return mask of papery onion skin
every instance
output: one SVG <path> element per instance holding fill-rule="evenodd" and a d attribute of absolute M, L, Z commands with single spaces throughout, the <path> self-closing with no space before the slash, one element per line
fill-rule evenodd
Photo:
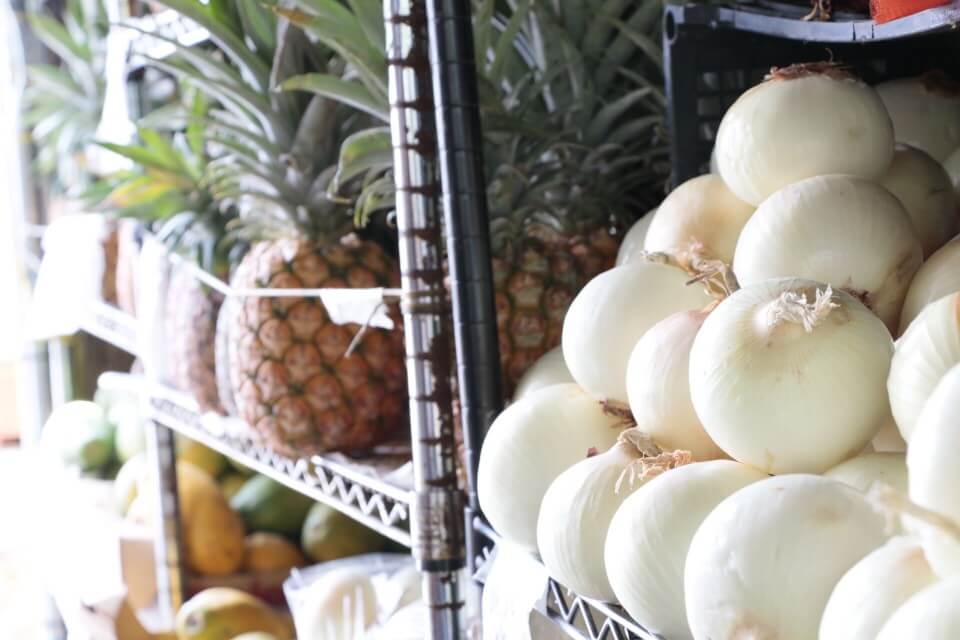
<path fill-rule="evenodd" d="M 924 76 L 891 80 L 877 85 L 876 90 L 892 120 L 896 141 L 909 144 L 926 152 L 938 161 L 944 161 L 960 144 L 960 97 L 955 90 L 943 86 L 943 75 L 935 73 Z"/>
<path fill-rule="evenodd" d="M 815 73 L 781 80 L 782 75 L 754 87 L 742 94 L 721 120 L 715 147 L 719 172 L 728 186 L 741 200 L 756 205 L 784 186 L 812 176 L 843 173 L 876 180 L 887 170 L 893 155 L 893 125 L 877 93 L 863 82 L 850 78 L 837 78 Z"/>
<path fill-rule="evenodd" d="M 876 313 L 892 332 L 896 330 L 903 302 L 912 278 L 922 263 L 922 248 L 906 210 L 895 196 L 881 186 L 864 179 L 841 174 L 810 178 L 787 186 L 765 200 L 745 226 L 738 241 L 733 267 L 740 284 L 744 286 L 779 277 L 797 277 L 823 282 L 852 293 Z"/>
<path fill-rule="evenodd" d="M 735 196 L 717 175 L 707 174 L 688 180 L 674 189 L 660 205 L 646 234 L 644 248 L 648 251 L 684 255 L 694 251 L 708 259 L 719 259 L 729 264 L 733 259 L 734 251 L 741 230 L 756 208 Z"/>
<path fill-rule="evenodd" d="M 825 476 L 845 483 L 865 493 L 870 489 L 874 482 L 881 482 L 888 485 L 901 492 L 907 492 L 907 471 L 905 453 L 865 453 L 841 463 L 824 473 Z"/>
<path fill-rule="evenodd" d="M 960 365 L 956 365 L 944 376 L 927 402 L 918 420 L 907 453 L 910 499 L 918 505 L 950 519 L 960 526 L 960 494 L 957 490 L 960 482 L 960 467 L 956 455 L 960 448 L 960 431 L 957 427 L 960 414 Z M 960 540 L 937 528 L 907 519 L 906 526 L 919 531 L 928 560 L 936 573 L 942 577 L 960 575 Z"/>
<path fill-rule="evenodd" d="M 582 595 L 605 601 L 613 601 L 615 596 L 606 574 L 604 562 L 604 542 L 609 524 L 617 509 L 631 493 L 643 487 L 646 481 L 639 477 L 632 482 L 626 481 L 625 474 L 629 465 L 638 459 L 639 453 L 628 443 L 619 443 L 608 451 L 580 462 L 559 475 L 545 493 L 540 507 L 537 526 L 538 551 L 550 574 L 562 584 Z"/>
<path fill-rule="evenodd" d="M 940 379 L 954 365 L 960 362 L 960 293 L 953 293 L 927 305 L 896 343 L 896 350 L 892 360 L 887 384 L 891 411 L 904 440 L 909 443 L 918 418 L 926 403 Z"/>
<path fill-rule="evenodd" d="M 818 476 L 800 474 L 774 477 L 756 482 L 731 495 L 709 514 L 694 536 L 686 559 L 684 580 L 687 616 L 695 640 L 740 639 L 809 640 L 816 637 L 821 616 L 834 585 L 850 567 L 885 542 L 883 518 L 876 513 L 863 495 L 842 483 Z"/>
<path fill-rule="evenodd" d="M 877 636 L 875 640 L 954 640 L 960 636 L 960 609 L 957 605 L 960 600 L 960 578 L 952 578 L 932 585 L 913 596 L 894 613 Z"/>
<path fill-rule="evenodd" d="M 645 214 L 631 226 L 624 236 L 617 253 L 616 264 L 617 266 L 642 259 L 645 252 L 644 245 L 646 235 L 657 209 L 652 209 Z"/>
<path fill-rule="evenodd" d="M 905 299 L 901 313 L 899 325 L 899 335 L 903 334 L 909 325 L 924 308 L 933 301 L 960 290 L 960 236 L 954 238 L 928 258 L 919 269 L 912 280 Z"/>
<path fill-rule="evenodd" d="M 564 359 L 573 377 L 582 388 L 601 401 L 611 401 L 623 406 L 628 402 L 626 388 L 626 368 L 631 351 L 646 330 L 673 312 L 704 308 L 711 301 L 699 285 L 688 286 L 689 275 L 680 268 L 652 262 L 637 262 L 616 267 L 595 277 L 578 294 L 567 311 L 562 331 L 562 346 Z"/>
<path fill-rule="evenodd" d="M 513 400 L 515 401 L 532 392 L 554 384 L 572 383 L 573 379 L 564 361 L 561 347 L 557 346 L 543 355 L 525 372 L 518 382 L 514 392 Z"/>
<path fill-rule="evenodd" d="M 703 461 L 728 457 L 707 434 L 696 413 L 690 397 L 689 374 L 689 354 L 696 334 L 708 314 L 704 311 L 688 311 L 670 315 L 648 330 L 633 349 L 627 368 L 627 390 L 630 407 L 637 426 L 651 436 L 660 447 L 666 450 L 686 450 L 691 452 L 695 460 Z"/>
<path fill-rule="evenodd" d="M 645 629 L 672 640 L 691 638 L 684 605 L 683 572 L 690 541 L 703 520 L 722 500 L 747 485 L 766 478 L 766 474 L 740 463 L 724 460 L 716 460 L 683 466 L 655 478 L 628 498 L 617 511 L 610 525 L 605 544 L 605 565 L 608 577 L 618 601 Z"/>
<path fill-rule="evenodd" d="M 904 453 L 907 449 L 906 443 L 903 439 L 892 415 L 888 415 L 879 431 L 871 442 L 871 446 L 874 452 L 881 453 Z"/>
<path fill-rule="evenodd" d="M 898 144 L 890 167 L 881 181 L 882 185 L 900 200 L 909 216 L 922 245 L 924 256 L 928 258 L 957 233 L 960 224 L 951 179 L 941 164 L 925 152 L 906 145 Z"/>
<path fill-rule="evenodd" d="M 894 612 L 915 594 L 936 582 L 937 578 L 932 571 L 918 542 L 906 537 L 897 537 L 868 555 L 850 569 L 839 581 L 833 591 L 821 619 L 818 640 L 876 640 L 878 633 Z"/>
<path fill-rule="evenodd" d="M 574 384 L 557 384 L 531 393 L 502 412 L 490 427 L 481 450 L 478 471 L 477 488 L 480 505 L 494 529 L 504 537 L 532 551 L 536 549 L 536 523 L 540 502 L 549 485 L 562 472 L 586 456 L 591 448 L 603 451 L 615 444 L 619 431 L 620 418 L 606 414 L 600 405 Z"/>
<path fill-rule="evenodd" d="M 956 200 L 960 205 L 960 148 L 956 148 L 943 162 L 943 166 L 950 178 L 953 187 Z"/>
<path fill-rule="evenodd" d="M 771 323 L 770 312 L 785 293 L 795 293 L 812 302 L 818 293 L 825 298 L 826 285 L 797 279 L 779 279 L 745 287 L 721 302 L 706 320 L 694 340 L 690 360 L 691 399 L 707 434 L 731 457 L 769 473 L 821 473 L 861 451 L 878 430 L 887 414 L 885 383 L 894 345 L 882 322 L 856 299 L 841 291 L 831 294 L 833 309 L 808 333 L 802 325 L 791 322 Z"/>

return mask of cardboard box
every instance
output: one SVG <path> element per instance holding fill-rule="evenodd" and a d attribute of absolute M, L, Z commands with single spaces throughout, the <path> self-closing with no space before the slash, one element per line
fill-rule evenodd
<path fill-rule="evenodd" d="M 157 587 L 154 539 L 150 528 L 141 524 L 126 521 L 121 524 L 118 536 L 122 581 L 127 590 L 127 600 L 135 610 L 145 609 L 154 605 L 157 597 Z"/>

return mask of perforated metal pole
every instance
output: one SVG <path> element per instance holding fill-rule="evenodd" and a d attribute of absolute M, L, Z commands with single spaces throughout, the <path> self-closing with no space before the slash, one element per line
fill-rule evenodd
<path fill-rule="evenodd" d="M 422 0 L 384 0 L 394 163 L 404 325 L 414 471 L 414 495 L 411 524 L 412 550 L 419 569 L 423 572 L 425 602 L 428 609 L 428 637 L 437 640 L 454 640 L 461 637 L 461 570 L 464 565 L 464 529 L 462 493 L 458 490 L 455 468 L 455 442 L 451 408 L 450 363 L 451 342 L 444 324 L 448 308 L 444 283 L 441 222 L 436 207 L 438 187 L 434 163 L 436 143 L 427 49 L 426 10 Z"/>

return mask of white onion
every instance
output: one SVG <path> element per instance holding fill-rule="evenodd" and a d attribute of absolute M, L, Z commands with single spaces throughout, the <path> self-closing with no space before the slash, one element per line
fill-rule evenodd
<path fill-rule="evenodd" d="M 754 211 L 755 207 L 740 200 L 730 191 L 718 175 L 707 174 L 686 181 L 671 192 L 659 207 L 646 234 L 644 248 L 648 251 L 687 255 L 692 251 L 707 259 L 720 259 L 727 263 L 732 261 L 737 241 L 741 230 Z"/>
<path fill-rule="evenodd" d="M 558 475 L 576 462 L 585 458 L 591 448 L 606 450 L 617 441 L 619 418 L 605 414 L 600 405 L 575 384 L 558 384 L 530 393 L 511 405 L 498 416 L 487 433 L 480 455 L 478 470 L 477 489 L 480 505 L 491 524 L 503 537 L 531 550 L 536 550 L 536 527 L 538 510 L 545 491 Z"/>
<path fill-rule="evenodd" d="M 878 633 L 894 611 L 915 594 L 936 581 L 919 543 L 909 538 L 897 537 L 868 555 L 850 569 L 839 581 L 831 594 L 820 623 L 819 640 L 876 640 Z"/>
<path fill-rule="evenodd" d="M 763 202 L 744 228 L 737 245 L 733 267 L 741 286 L 779 277 L 799 277 L 823 282 L 852 293 L 876 313 L 892 331 L 896 330 L 903 301 L 912 278 L 922 262 L 922 249 L 908 215 L 897 198 L 884 188 L 865 179 L 841 175 L 830 175 L 807 179 L 785 187 Z"/>
<path fill-rule="evenodd" d="M 808 640 L 816 638 L 821 615 L 835 584 L 848 569 L 884 542 L 883 521 L 861 493 L 837 481 L 813 475 L 788 475 L 765 479 L 745 487 L 720 503 L 707 517 L 694 536 L 686 559 L 684 580 L 687 615 L 695 640 L 721 639 Z"/>
<path fill-rule="evenodd" d="M 819 474 L 861 451 L 877 432 L 887 414 L 885 383 L 894 345 L 882 322 L 857 300 L 844 292 L 833 292 L 824 285 L 806 280 L 780 279 L 745 287 L 724 300 L 711 312 L 695 338 L 690 357 L 690 381 L 692 402 L 707 433 L 730 457 L 770 473 L 810 472 Z"/>
<path fill-rule="evenodd" d="M 906 443 L 903 439 L 892 416 L 889 413 L 882 426 L 874 438 L 871 443 L 874 452 L 881 453 L 904 453 L 907 449 Z"/>
<path fill-rule="evenodd" d="M 909 443 L 917 418 L 941 377 L 954 365 L 960 362 L 960 293 L 954 293 L 927 305 L 897 342 L 896 349 L 890 368 L 888 388 L 891 411 L 904 440 Z"/>
<path fill-rule="evenodd" d="M 956 148 L 943 162 L 943 166 L 951 180 L 956 200 L 960 205 L 960 148 Z"/>
<path fill-rule="evenodd" d="M 710 300 L 701 286 L 686 284 L 690 276 L 680 268 L 654 262 L 637 262 L 620 266 L 598 275 L 582 289 L 571 304 L 564 321 L 562 336 L 563 357 L 572 375 L 578 384 L 597 399 L 627 405 L 626 368 L 631 351 L 645 331 L 671 313 L 705 307 Z"/>
<path fill-rule="evenodd" d="M 574 382 L 564 361 L 561 347 L 557 346 L 543 355 L 525 372 L 518 382 L 513 397 L 514 401 L 536 390 L 553 385 Z"/>
<path fill-rule="evenodd" d="M 954 640 L 960 637 L 960 609 L 957 605 L 960 600 L 960 576 L 934 584 L 916 594 L 894 613 L 876 637 L 876 640 Z"/>
<path fill-rule="evenodd" d="M 909 496 L 915 504 L 943 516 L 960 526 L 960 493 L 956 490 L 960 482 L 960 465 L 957 460 L 957 453 L 960 449 L 960 431 L 957 427 L 960 414 L 960 365 L 956 365 L 944 376 L 927 402 L 917 422 L 907 453 L 907 462 L 909 477 Z M 912 522 L 908 517 L 907 528 L 919 528 L 928 560 L 937 574 L 943 576 L 960 575 L 960 540 L 939 528 Z"/>
<path fill-rule="evenodd" d="M 727 457 L 706 433 L 694 409 L 690 396 L 689 369 L 689 354 L 695 337 L 707 315 L 706 311 L 686 311 L 670 315 L 649 329 L 637 343 L 629 359 L 627 371 L 627 390 L 630 408 L 637 426 L 650 435 L 665 450 L 689 450 L 695 460 L 707 460 Z"/>
<path fill-rule="evenodd" d="M 899 327 L 901 336 L 910 324 L 928 304 L 953 292 L 960 291 L 960 236 L 954 238 L 926 260 L 914 276 L 903 304 Z"/>
<path fill-rule="evenodd" d="M 898 198 L 908 213 L 923 247 L 924 256 L 929 257 L 958 232 L 958 219 L 952 181 L 942 165 L 925 152 L 906 145 L 897 145 L 892 164 L 880 183 Z"/>
<path fill-rule="evenodd" d="M 630 494 L 643 486 L 652 476 L 648 472 L 661 472 L 690 459 L 683 454 L 665 454 L 659 458 L 645 458 L 651 451 L 639 429 L 630 429 L 622 435 L 619 442 L 606 452 L 580 461 L 558 476 L 544 495 L 540 508 L 537 529 L 538 548 L 544 564 L 552 576 L 565 586 L 584 596 L 611 602 L 616 597 L 607 578 L 604 562 L 604 544 L 609 524 L 618 508 Z M 653 466 L 633 469 L 640 464 Z"/>
<path fill-rule="evenodd" d="M 878 84 L 876 88 L 893 123 L 896 140 L 924 150 L 940 162 L 960 146 L 960 98 L 955 87 L 948 87 L 942 74 L 935 72 L 918 77 L 898 79 Z"/>
<path fill-rule="evenodd" d="M 890 163 L 893 153 L 893 126 L 877 93 L 864 83 L 834 68 L 822 73 L 817 72 L 823 65 L 806 65 L 777 70 L 771 78 L 743 93 L 722 118 L 715 146 L 718 167 L 723 180 L 741 200 L 757 205 L 784 186 L 812 176 L 831 174 L 849 174 L 875 179 L 883 175 Z"/>
<path fill-rule="evenodd" d="M 649 211 L 633 224 L 624 236 L 619 248 L 616 260 L 617 266 L 643 258 L 645 252 L 644 248 L 644 244 L 647 232 L 654 217 L 655 209 Z"/>
<path fill-rule="evenodd" d="M 846 461 L 827 471 L 824 475 L 847 484 L 863 492 L 867 492 L 875 482 L 881 482 L 903 492 L 907 491 L 907 471 L 905 453 L 881 453 L 873 452 L 863 454 Z"/>
<path fill-rule="evenodd" d="M 761 472 L 737 462 L 718 460 L 685 465 L 655 478 L 642 489 L 630 496 L 617 511 L 610 525 L 605 545 L 605 567 L 611 585 L 618 601 L 644 628 L 672 640 L 691 637 L 685 612 L 683 580 L 684 566 L 690 541 L 703 520 L 721 501 L 741 488 L 768 477 Z"/>

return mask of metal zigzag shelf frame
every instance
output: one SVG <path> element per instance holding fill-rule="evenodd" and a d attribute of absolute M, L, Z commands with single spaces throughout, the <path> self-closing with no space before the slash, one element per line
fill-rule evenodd
<path fill-rule="evenodd" d="M 218 428 L 216 433 L 210 425 L 224 425 L 237 420 L 206 420 L 197 409 L 196 402 L 186 394 L 158 385 L 151 385 L 147 391 L 150 417 L 158 423 L 216 450 L 222 454 L 303 494 L 337 509 L 355 520 L 405 546 L 410 546 L 409 520 L 410 510 L 410 491 L 381 478 L 403 465 L 410 458 L 405 453 L 394 451 L 374 460 L 360 461 L 335 460 L 325 456 L 297 459 L 284 457 L 257 443 L 252 435 L 239 429 Z M 102 303 L 94 303 L 83 327 L 85 331 L 134 355 L 137 351 L 136 322 L 132 317 L 113 307 Z"/>

